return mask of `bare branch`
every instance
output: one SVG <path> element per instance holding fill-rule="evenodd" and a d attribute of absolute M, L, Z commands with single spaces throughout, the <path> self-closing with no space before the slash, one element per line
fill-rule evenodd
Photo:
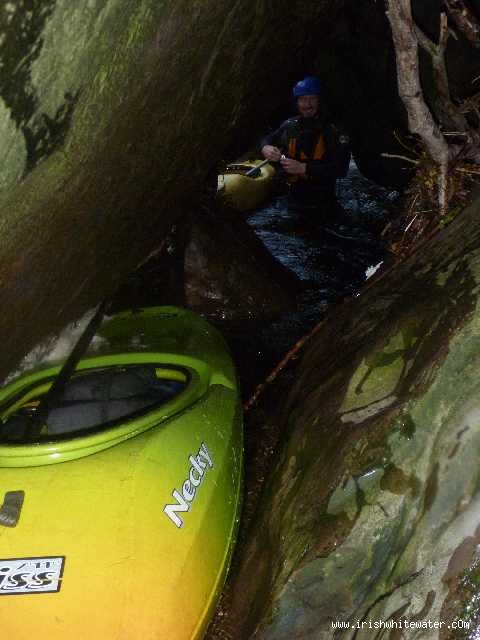
<path fill-rule="evenodd" d="M 448 38 L 450 34 L 448 26 L 448 19 L 446 14 L 442 12 L 440 16 L 440 27 L 439 44 L 438 49 L 439 47 L 439 52 L 443 57 L 445 53 Z"/>
<path fill-rule="evenodd" d="M 415 34 L 417 38 L 418 42 L 423 49 L 433 58 L 437 56 L 437 51 L 438 47 L 423 31 L 419 26 L 415 24 L 414 27 Z"/>
<path fill-rule="evenodd" d="M 438 177 L 438 193 L 439 209 L 442 216 L 446 214 L 448 210 L 449 199 L 448 188 L 448 163 L 440 164 L 440 169 Z"/>
<path fill-rule="evenodd" d="M 412 16 L 411 0 L 386 0 L 388 8 L 387 15 L 391 26 L 396 55 L 397 79 L 399 94 L 407 110 L 409 130 L 420 138 L 428 155 L 436 166 L 432 166 L 428 159 L 419 158 L 417 173 L 417 188 L 428 205 L 432 197 L 436 199 L 440 216 L 446 216 L 450 201 L 455 192 L 456 187 L 450 178 L 458 162 L 480 164 L 480 133 L 470 122 L 465 115 L 478 112 L 480 106 L 477 94 L 466 100 L 459 106 L 455 105 L 451 98 L 445 58 L 450 31 L 446 13 L 441 13 L 438 43 L 431 40 L 415 23 Z M 418 51 L 419 45 L 426 51 L 431 60 L 436 89 L 435 102 L 433 107 L 437 122 L 432 115 L 425 101 L 420 81 L 419 60 Z M 463 5 L 463 0 L 448 0 L 448 7 Z M 418 194 L 412 202 L 410 212 L 414 208 Z M 455 136 L 448 145 L 446 136 Z M 450 167 L 450 159 L 456 159 Z M 478 175 L 475 170 L 469 175 Z M 444 135 L 441 128 L 448 130 Z M 463 144 L 458 144 L 459 136 Z M 405 155 L 402 159 L 409 160 Z"/>
<path fill-rule="evenodd" d="M 445 4 L 452 18 L 459 29 L 460 29 L 470 43 L 477 47 L 480 47 L 480 22 L 478 19 L 466 5 L 464 0 L 445 0 Z"/>
<path fill-rule="evenodd" d="M 455 170 L 461 173 L 465 173 L 471 175 L 479 175 L 480 177 L 480 169 L 477 170 L 473 168 L 468 168 L 468 169 L 464 167 L 456 167 Z"/>
<path fill-rule="evenodd" d="M 404 160 L 410 163 L 417 165 L 419 164 L 419 161 L 411 158 L 410 157 L 397 154 L 382 153 L 381 155 L 384 157 L 388 158 L 399 159 Z"/>
<path fill-rule="evenodd" d="M 404 234 L 408 232 L 409 229 L 415 221 L 418 216 L 418 212 L 412 219 L 407 226 L 404 231 Z"/>
<path fill-rule="evenodd" d="M 415 33 L 411 9 L 410 0 L 388 0 L 388 10 L 387 15 L 391 25 L 396 54 L 397 68 L 397 79 L 400 95 L 407 109 L 410 131 L 420 136 L 433 160 L 440 165 L 447 166 L 449 154 L 448 146 L 439 128 L 435 122 L 424 100 L 419 77 L 418 50 L 418 43 Z"/>
<path fill-rule="evenodd" d="M 454 104 L 451 99 L 447 72 L 445 60 L 445 52 L 449 34 L 447 14 L 442 13 L 440 17 L 440 32 L 438 44 L 434 43 L 416 24 L 414 28 L 418 41 L 421 46 L 431 57 L 432 65 L 437 91 L 437 96 L 433 106 L 437 120 L 445 126 L 463 131 L 468 130 L 468 125 L 465 118 L 462 113 Z"/>

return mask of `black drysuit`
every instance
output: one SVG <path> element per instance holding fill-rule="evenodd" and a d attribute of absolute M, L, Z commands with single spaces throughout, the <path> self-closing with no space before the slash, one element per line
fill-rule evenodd
<path fill-rule="evenodd" d="M 348 136 L 333 124 L 324 122 L 319 118 L 305 118 L 298 116 L 287 120 L 275 131 L 264 137 L 261 142 L 261 148 L 266 145 L 277 146 L 286 156 L 306 163 L 306 176 L 285 176 L 289 185 L 289 208 L 299 213 L 315 216 L 317 222 L 325 221 L 337 213 L 339 209 L 335 194 L 336 180 L 347 175 L 350 161 L 350 145 Z"/>

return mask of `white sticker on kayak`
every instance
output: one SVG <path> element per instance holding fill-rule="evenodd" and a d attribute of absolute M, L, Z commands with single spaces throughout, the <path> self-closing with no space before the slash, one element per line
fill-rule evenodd
<path fill-rule="evenodd" d="M 179 513 L 188 512 L 197 494 L 198 488 L 202 483 L 206 475 L 207 471 L 213 467 L 213 459 L 205 443 L 202 444 L 196 455 L 189 455 L 190 466 L 187 477 L 181 485 L 181 489 L 174 489 L 172 495 L 174 502 L 165 505 L 164 512 L 171 521 L 179 528 L 183 527 L 183 520 Z"/>
<path fill-rule="evenodd" d="M 60 589 L 65 561 L 65 557 L 43 557 L 39 558 L 0 559 L 0 596 L 5 595 L 43 593 L 58 592 Z"/>

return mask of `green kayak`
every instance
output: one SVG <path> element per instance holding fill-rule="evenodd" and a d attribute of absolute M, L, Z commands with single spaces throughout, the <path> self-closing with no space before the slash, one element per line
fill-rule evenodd
<path fill-rule="evenodd" d="M 63 362 L 44 361 L 0 388 L 0 603 L 3 634 L 16 640 L 38 637 L 51 639 L 188 640 L 202 638 L 222 587 L 236 535 L 239 516 L 242 470 L 242 430 L 241 407 L 234 366 L 221 335 L 198 315 L 175 307 L 161 307 L 107 316 L 42 425 L 33 416 L 58 374 Z"/>
<path fill-rule="evenodd" d="M 217 193 L 217 199 L 221 204 L 239 212 L 248 212 L 260 206 L 270 195 L 275 174 L 275 170 L 271 164 L 264 164 L 263 160 L 257 159 L 255 160 L 248 160 L 227 165 L 225 172 L 218 176 Z M 258 171 L 250 175 L 245 174 L 258 167 Z"/>

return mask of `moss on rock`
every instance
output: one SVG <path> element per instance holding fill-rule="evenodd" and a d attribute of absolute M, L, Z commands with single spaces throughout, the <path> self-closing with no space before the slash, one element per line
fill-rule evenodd
<path fill-rule="evenodd" d="M 253 529 L 260 532 L 244 552 L 244 561 L 254 566 L 256 553 L 268 555 L 269 576 L 256 576 L 263 584 L 261 598 L 242 567 L 235 587 L 234 608 L 240 627 L 239 636 L 265 640 L 337 638 L 332 621 L 382 620 L 447 621 L 464 615 L 460 598 L 454 607 L 446 608 L 451 586 L 473 558 L 457 550 L 475 538 L 480 514 L 480 415 L 478 371 L 480 360 L 480 302 L 478 280 L 480 273 L 480 227 L 478 223 L 479 199 L 449 227 L 438 234 L 421 256 L 417 254 L 353 302 L 336 309 L 307 350 L 286 407 L 287 441 L 282 445 Z M 342 637 L 359 640 L 385 637 L 368 626 L 343 632 Z M 251 598 L 256 600 L 255 616 L 248 613 Z"/>

